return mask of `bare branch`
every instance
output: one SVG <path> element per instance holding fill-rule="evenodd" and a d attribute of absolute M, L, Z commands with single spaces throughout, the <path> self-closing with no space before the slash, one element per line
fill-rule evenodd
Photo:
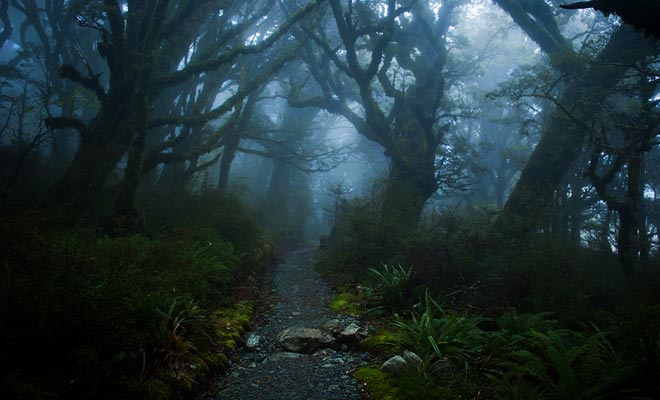
<path fill-rule="evenodd" d="M 205 113 L 192 115 L 164 117 L 150 121 L 149 127 L 153 128 L 171 125 L 190 125 L 188 126 L 203 125 L 209 121 L 220 117 L 228 112 L 254 91 L 263 85 L 263 83 L 284 66 L 287 62 L 296 57 L 299 46 L 293 46 L 291 50 L 276 60 L 264 67 L 262 71 L 243 86 L 232 96 L 219 106 L 212 110 Z"/>
<path fill-rule="evenodd" d="M 293 15 L 290 19 L 286 21 L 274 32 L 266 39 L 255 45 L 246 46 L 244 45 L 236 47 L 211 60 L 203 62 L 193 63 L 181 70 L 156 80 L 154 85 L 161 86 L 172 86 L 183 82 L 198 74 L 214 69 L 232 62 L 241 55 L 258 54 L 271 47 L 290 30 L 292 26 L 304 18 L 317 8 L 324 0 L 313 0 Z"/>
<path fill-rule="evenodd" d="M 106 98 L 106 92 L 99 79 L 100 74 L 93 74 L 90 66 L 86 62 L 85 64 L 88 69 L 88 76 L 83 76 L 73 65 L 65 64 L 60 67 L 59 76 L 70 80 L 79 84 L 95 93 L 98 99 L 102 102 L 104 102 Z"/>

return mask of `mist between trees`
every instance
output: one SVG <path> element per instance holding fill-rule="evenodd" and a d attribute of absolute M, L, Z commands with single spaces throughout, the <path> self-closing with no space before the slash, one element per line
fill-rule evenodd
<path fill-rule="evenodd" d="M 553 0 L 135 0 L 1 0 L 0 5 L 0 221 L 7 237 L 24 228 L 93 231 L 93 236 L 118 238 L 169 235 L 180 227 L 206 223 L 223 240 L 249 253 L 259 241 L 285 246 L 320 238 L 332 261 L 364 272 L 382 262 L 405 261 L 433 280 L 438 269 L 462 263 L 443 250 L 457 233 L 465 234 L 501 266 L 541 243 L 560 243 L 581 256 L 595 254 L 622 285 L 633 285 L 657 274 L 660 233 L 659 109 L 660 45 L 657 28 L 660 6 L 653 0 L 568 2 Z M 536 277 L 533 267 L 513 274 L 523 287 Z M 502 247 L 520 252 L 512 258 L 497 252 Z M 251 215 L 246 234 L 241 229 L 244 213 Z M 484 257 L 473 264 L 488 265 Z"/>

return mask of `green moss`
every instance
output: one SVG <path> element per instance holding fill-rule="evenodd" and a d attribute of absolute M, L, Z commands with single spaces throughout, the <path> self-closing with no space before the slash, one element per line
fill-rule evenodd
<path fill-rule="evenodd" d="M 388 327 L 380 327 L 375 332 L 371 333 L 361 342 L 363 346 L 373 351 L 374 350 L 386 354 L 398 352 L 401 349 L 399 344 L 400 342 L 400 333 Z"/>
<path fill-rule="evenodd" d="M 225 327 L 229 327 L 233 330 L 238 332 L 242 335 L 246 331 L 250 329 L 250 320 L 254 311 L 254 306 L 252 302 L 245 301 L 241 301 L 230 307 L 217 310 L 213 313 L 213 318 L 217 320 L 217 324 Z"/>
<path fill-rule="evenodd" d="M 360 314 L 365 311 L 362 302 L 358 296 L 350 293 L 339 293 L 333 297 L 330 303 L 330 308 L 335 312 L 341 314 Z"/>
<path fill-rule="evenodd" d="M 363 367 L 356 372 L 355 377 L 358 381 L 363 382 L 374 400 L 397 400 L 401 398 L 398 395 L 398 390 L 395 386 L 392 378 L 375 367 Z"/>
<path fill-rule="evenodd" d="M 218 370 L 225 368 L 228 364 L 228 356 L 221 352 L 207 352 L 200 354 L 200 360 L 206 365 L 202 365 L 190 364 L 194 365 L 193 369 L 204 371 L 208 371 L 209 368 Z"/>
<path fill-rule="evenodd" d="M 250 329 L 250 322 L 254 309 L 254 303 L 243 301 L 229 307 L 217 310 L 212 313 L 211 321 L 215 338 L 215 342 L 226 352 L 234 352 L 237 348 L 237 343 L 242 342 L 242 337 L 246 331 Z"/>
<path fill-rule="evenodd" d="M 364 383 L 368 391 L 374 400 L 415 400 L 419 399 L 436 400 L 457 400 L 466 398 L 456 391 L 450 388 L 441 387 L 437 382 L 420 375 L 408 375 L 397 377 L 384 373 L 374 366 L 368 366 L 360 369 L 356 372 L 355 377 L 357 380 Z"/>

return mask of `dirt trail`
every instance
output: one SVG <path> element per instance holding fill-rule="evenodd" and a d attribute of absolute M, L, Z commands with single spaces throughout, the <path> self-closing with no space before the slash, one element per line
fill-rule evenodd
<path fill-rule="evenodd" d="M 317 328 L 329 321 L 339 319 L 343 327 L 357 320 L 353 318 L 336 316 L 328 307 L 330 291 L 326 284 L 313 267 L 313 257 L 311 249 L 299 249 L 289 253 L 283 262 L 278 265 L 268 278 L 272 281 L 271 310 L 248 337 L 253 346 L 258 337 L 258 347 L 242 351 L 240 362 L 233 365 L 227 376 L 220 382 L 219 391 L 213 398 L 219 400 L 335 400 L 367 399 L 363 386 L 353 378 L 353 373 L 359 366 L 368 364 L 368 354 L 349 351 L 346 346 L 338 350 L 322 349 L 310 354 L 288 353 L 278 347 L 277 335 L 288 327 L 300 327 Z"/>

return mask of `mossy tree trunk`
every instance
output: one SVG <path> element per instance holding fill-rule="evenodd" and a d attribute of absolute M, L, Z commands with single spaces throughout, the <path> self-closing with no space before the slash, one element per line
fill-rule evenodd
<path fill-rule="evenodd" d="M 382 217 L 385 225 L 390 226 L 395 224 L 403 228 L 414 228 L 417 226 L 425 204 L 428 199 L 436 190 L 434 170 L 432 163 L 426 170 L 421 169 L 416 171 L 408 168 L 402 167 L 398 164 L 393 162 L 390 167 L 390 171 L 387 181 L 383 200 Z"/>
<path fill-rule="evenodd" d="M 346 52 L 340 59 L 333 51 L 335 44 L 329 44 L 326 37 L 318 35 L 314 27 L 307 27 L 306 33 L 320 48 L 321 56 L 308 49 L 305 61 L 310 65 L 314 78 L 324 91 L 324 97 L 299 100 L 299 91 L 293 91 L 289 101 L 296 106 L 316 106 L 344 116 L 366 138 L 382 146 L 390 160 L 390 172 L 383 199 L 382 222 L 392 229 L 409 229 L 417 226 L 424 204 L 437 189 L 435 160 L 437 149 L 449 127 L 438 122 L 446 85 L 443 73 L 447 60 L 447 45 L 445 36 L 453 22 L 453 12 L 460 2 L 453 1 L 445 2 L 437 18 L 427 3 L 417 2 L 407 10 L 411 19 L 405 22 L 397 21 L 397 17 L 402 11 L 393 0 L 387 1 L 387 13 L 383 16 L 372 15 L 375 20 L 380 19 L 379 24 L 360 26 L 359 12 L 374 12 L 359 5 L 344 5 L 340 0 L 329 0 L 330 6 L 341 42 Z M 357 115 L 345 100 L 357 96 L 364 109 L 363 115 Z M 369 60 L 359 61 L 362 56 L 357 49 L 365 41 L 371 52 Z M 354 85 L 352 94 L 346 87 L 345 78 L 336 78 L 344 73 Z M 405 83 L 396 77 L 408 73 L 415 78 Z M 376 91 L 375 85 L 382 88 L 387 105 Z M 328 73 L 334 67 L 338 73 Z M 419 54 L 412 54 L 411 49 L 415 49 Z M 375 31 L 373 26 L 383 26 Z"/>
<path fill-rule="evenodd" d="M 72 118 L 49 118 L 46 123 L 53 128 L 74 128 L 80 132 L 81 142 L 69 170 L 51 191 L 51 199 L 59 205 L 73 205 L 70 210 L 79 211 L 78 206 L 83 204 L 95 194 L 124 155 L 129 155 L 125 178 L 117 204 L 117 212 L 133 216 L 135 192 L 142 171 L 144 151 L 148 129 L 161 127 L 170 123 L 154 124 L 149 115 L 153 100 L 165 89 L 184 83 L 209 71 L 233 64 L 239 56 L 259 53 L 271 47 L 288 32 L 292 25 L 304 18 L 318 6 L 320 0 L 312 0 L 275 29 L 270 36 L 255 45 L 247 46 L 242 42 L 224 51 L 224 46 L 236 35 L 225 35 L 218 38 L 216 52 L 205 52 L 205 58 L 179 68 L 180 59 L 187 57 L 190 45 L 200 34 L 207 16 L 224 16 L 218 10 L 225 10 L 229 5 L 210 1 L 180 2 L 169 0 L 152 0 L 129 2 L 127 12 L 123 11 L 119 1 L 108 0 L 98 5 L 105 20 L 97 48 L 99 53 L 106 61 L 109 71 L 109 83 L 106 88 L 91 70 L 85 75 L 69 64 L 60 67 L 60 75 L 87 88 L 97 95 L 100 105 L 98 114 L 88 123 Z M 197 126 L 228 113 L 291 58 L 282 57 L 266 64 L 253 84 L 232 98 L 231 102 L 193 119 Z M 242 23 L 226 28 L 227 33 L 241 33 L 270 11 L 275 2 L 270 2 L 261 7 L 255 7 Z M 183 125 L 181 116 L 173 116 L 170 124 Z"/>
<path fill-rule="evenodd" d="M 68 125 L 80 131 L 80 145 L 69 168 L 52 191 L 56 203 L 77 208 L 96 193 L 124 155 L 128 153 L 128 164 L 125 173 L 125 180 L 117 205 L 119 212 L 132 214 L 134 193 L 139 177 L 142 151 L 146 140 L 148 113 L 151 95 L 150 88 L 157 57 L 161 31 L 165 23 L 169 2 L 148 2 L 133 6 L 125 16 L 118 3 L 108 2 L 104 8 L 110 30 L 103 35 L 98 47 L 99 54 L 106 60 L 110 72 L 108 89 L 104 88 L 97 75 L 93 75 L 90 70 L 86 77 L 73 66 L 65 64 L 60 70 L 60 75 L 81 84 L 95 93 L 100 101 L 100 110 L 89 124 L 69 118 L 54 118 L 46 121 L 53 127 L 61 128 Z"/>
<path fill-rule="evenodd" d="M 593 115 L 603 100 L 624 76 L 629 66 L 645 57 L 649 46 L 638 33 L 627 27 L 620 27 L 614 32 L 605 48 L 588 69 L 578 61 L 570 61 L 578 59 L 565 38 L 561 36 L 547 4 L 543 2 L 531 2 L 520 0 L 495 0 L 514 20 L 549 56 L 552 64 L 560 71 L 567 72 L 570 77 L 566 88 L 557 101 L 559 105 L 552 113 L 545 125 L 540 141 L 530 157 L 504 207 L 503 212 L 496 224 L 496 228 L 508 234 L 527 235 L 536 232 L 546 209 L 554 197 L 566 173 L 581 153 L 589 128 L 580 122 L 587 119 Z"/>
<path fill-rule="evenodd" d="M 220 159 L 218 184 L 217 187 L 219 192 L 226 193 L 229 183 L 231 167 L 236 154 L 236 151 L 240 143 L 240 133 L 237 131 L 233 131 L 227 134 L 223 142 L 223 146 L 222 155 Z"/>
<path fill-rule="evenodd" d="M 130 147 L 133 134 L 132 129 L 133 120 L 130 103 L 121 96 L 111 99 L 112 95 L 108 99 L 108 106 L 101 110 L 97 116 L 86 126 L 80 128 L 80 143 L 71 165 L 51 192 L 55 202 L 73 211 L 82 205 L 84 209 L 90 206 L 95 194 L 102 187 L 109 175 L 120 161 Z"/>

